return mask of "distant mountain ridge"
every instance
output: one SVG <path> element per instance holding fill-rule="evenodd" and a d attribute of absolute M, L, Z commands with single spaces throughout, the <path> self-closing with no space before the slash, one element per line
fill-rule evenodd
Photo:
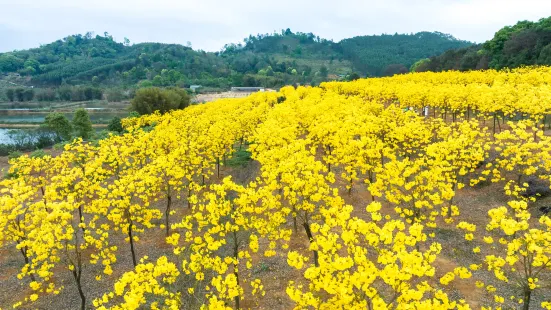
<path fill-rule="evenodd" d="M 471 46 L 472 43 L 456 39 L 450 35 L 434 32 L 355 37 L 336 42 L 323 39 L 311 33 L 293 33 L 289 28 L 278 33 L 250 36 L 241 44 L 228 44 L 219 52 L 207 52 L 194 50 L 190 47 L 177 44 L 143 43 L 130 45 L 128 40 L 117 42 L 106 32 L 103 36 L 90 34 L 74 35 L 37 48 L 0 54 L 0 71 L 3 75 L 18 73 L 22 82 L 33 86 L 54 87 L 64 84 L 101 86 L 108 87 L 130 87 L 137 84 L 143 86 L 182 86 L 196 84 L 214 88 L 228 88 L 232 85 L 276 87 L 289 84 L 316 84 L 329 79 L 345 79 L 354 73 L 366 76 L 390 75 L 406 71 L 418 60 L 443 53 L 447 50 Z"/>

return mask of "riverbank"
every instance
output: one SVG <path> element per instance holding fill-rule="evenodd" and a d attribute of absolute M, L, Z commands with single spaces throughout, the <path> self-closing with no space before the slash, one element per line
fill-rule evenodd
<path fill-rule="evenodd" d="M 34 124 L 22 124 L 4 123 L 0 123 L 0 128 L 20 129 L 31 128 L 36 128 L 40 127 L 41 124 L 38 123 Z M 92 127 L 95 128 L 107 128 L 108 126 L 108 124 L 92 124 Z"/>

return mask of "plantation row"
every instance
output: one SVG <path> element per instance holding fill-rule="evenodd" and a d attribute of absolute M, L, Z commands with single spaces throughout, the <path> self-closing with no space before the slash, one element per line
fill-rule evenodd
<path fill-rule="evenodd" d="M 157 114 L 122 120 L 127 132 L 92 144 L 75 139 L 60 156 L 33 158 L 25 156 L 12 160 L 9 173 L 2 182 L 0 205 L 0 246 L 20 251 L 20 280 L 30 288 L 14 306 L 31 307 L 68 289 L 58 280 L 69 273 L 83 309 L 93 306 L 99 309 L 188 309 L 193 308 L 218 309 L 257 308 L 275 299 L 276 291 L 266 289 L 268 279 L 258 270 L 269 259 L 283 258 L 292 277 L 279 289 L 295 308 L 321 309 L 449 309 L 530 307 L 551 309 L 551 219 L 532 207 L 540 198 L 530 185 L 536 182 L 549 188 L 551 177 L 551 141 L 539 121 L 548 111 L 543 92 L 530 114 L 519 98 L 507 111 L 466 100 L 449 120 L 445 115 L 425 117 L 403 107 L 449 108 L 449 99 L 423 101 L 448 87 L 456 89 L 448 94 L 457 97 L 457 89 L 481 86 L 483 95 L 495 103 L 503 94 L 499 88 L 528 89 L 536 94 L 547 86 L 549 68 L 531 68 L 509 72 L 425 73 L 344 83 L 325 83 L 320 88 L 286 87 L 278 93 L 259 93 L 244 99 L 222 100 L 161 115 Z M 453 202 L 459 192 L 484 187 L 496 182 L 509 203 L 469 217 L 484 220 L 483 226 L 468 221 L 471 206 Z M 253 183 L 241 184 L 229 177 L 219 177 L 224 161 L 247 147 L 261 167 Z M 457 231 L 463 239 L 456 242 L 469 244 L 470 262 L 443 272 L 439 263 L 447 249 L 440 242 L 444 231 Z M 527 118 L 500 124 L 501 131 L 490 134 L 484 123 L 463 113 L 469 107 L 483 117 L 490 111 L 529 114 Z M 472 280 L 485 297 L 481 305 L 456 293 L 455 282 Z M 156 250 L 170 247 L 170 252 L 152 260 L 143 254 L 151 244 L 146 241 L 162 234 L 167 242 Z M 110 284 L 111 289 L 100 296 L 88 297 L 85 276 Z M 351 196 L 366 188 L 370 195 L 359 203 L 349 203 Z M 130 256 L 134 270 L 123 270 L 119 261 Z M 87 275 L 95 264 L 103 271 Z M 425 99 L 417 102 L 419 93 L 427 94 Z"/>
<path fill-rule="evenodd" d="M 547 115 L 551 113 L 551 67 L 528 67 L 504 71 L 497 71 L 493 70 L 464 72 L 452 71 L 438 73 L 428 72 L 376 79 L 365 79 L 347 83 L 332 82 L 323 84 L 322 88 L 346 95 L 356 95 L 368 100 L 391 103 L 399 103 L 400 106 L 421 109 L 429 106 L 435 114 L 437 110 L 442 114 L 447 113 L 455 119 L 459 115 L 469 118 L 475 114 L 498 119 L 517 116 L 519 114 L 527 116 L 535 120 L 540 121 Z"/>

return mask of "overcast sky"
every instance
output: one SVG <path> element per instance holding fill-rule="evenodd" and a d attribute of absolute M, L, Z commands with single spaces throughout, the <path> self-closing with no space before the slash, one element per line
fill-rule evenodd
<path fill-rule="evenodd" d="M 69 35 L 91 31 L 101 35 L 107 30 L 118 42 L 128 37 L 132 43 L 146 42 L 185 43 L 189 41 L 195 49 L 218 51 L 227 43 L 237 43 L 250 34 L 265 33 L 289 27 L 292 31 L 312 32 L 321 37 L 338 41 L 345 38 L 361 35 L 404 33 L 423 31 L 438 31 L 451 34 L 460 39 L 479 42 L 490 39 L 497 30 L 506 25 L 513 25 L 519 20 L 537 20 L 551 15 L 551 0 L 388 0 L 380 1 L 340 0 L 336 1 L 318 0 L 283 0 L 267 1 L 255 0 L 85 0 L 0 0 L 0 52 L 37 47 L 41 44 L 46 44 Z"/>

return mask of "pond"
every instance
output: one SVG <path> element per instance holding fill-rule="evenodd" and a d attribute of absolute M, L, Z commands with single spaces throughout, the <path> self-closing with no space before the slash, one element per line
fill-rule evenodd
<path fill-rule="evenodd" d="M 14 137 L 16 137 L 18 132 L 19 133 L 23 133 L 25 131 L 32 130 L 35 128 L 28 128 L 24 129 L 18 128 L 0 128 L 0 144 L 7 144 L 9 145 L 16 144 L 16 140 L 14 140 Z M 103 131 L 101 130 L 106 130 L 106 128 L 95 128 L 93 129 L 97 132 Z M 36 138 L 29 138 L 35 142 L 36 142 Z"/>
<path fill-rule="evenodd" d="M 23 134 L 24 132 L 29 130 L 33 130 L 32 128 L 24 129 L 2 128 L 0 128 L 0 144 L 17 144 L 17 139 L 20 138 L 19 142 L 27 141 L 28 142 L 36 142 L 37 140 L 37 136 L 22 135 L 18 135 L 18 132 L 19 133 Z M 20 140 L 23 139 L 25 140 Z"/>
<path fill-rule="evenodd" d="M 13 141 L 9 135 L 8 136 L 8 131 L 13 130 L 17 131 L 21 131 L 21 129 L 12 129 L 0 128 L 0 144 L 13 144 Z"/>
<path fill-rule="evenodd" d="M 32 112 L 32 113 L 13 110 L 10 110 L 9 113 L 0 112 L 0 123 L 40 123 L 44 122 L 45 118 L 48 113 L 44 112 Z M 90 112 L 89 114 L 90 118 L 93 123 L 108 123 L 112 118 L 116 116 L 122 118 L 127 117 L 129 113 L 124 111 L 117 111 L 101 112 Z M 70 121 L 72 118 L 74 113 L 69 112 L 63 113 Z"/>

